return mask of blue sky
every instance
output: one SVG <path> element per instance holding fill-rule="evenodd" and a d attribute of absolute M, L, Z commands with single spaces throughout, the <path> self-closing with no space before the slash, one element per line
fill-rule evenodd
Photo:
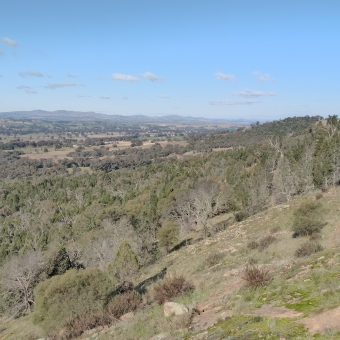
<path fill-rule="evenodd" d="M 0 0 L 0 112 L 33 109 L 89 111 L 127 115 L 142 114 L 151 116 L 172 114 L 232 119 L 237 118 L 270 120 L 292 116 L 340 114 L 340 0 L 318 0 L 258 0 L 157 0 L 57 0 Z"/>

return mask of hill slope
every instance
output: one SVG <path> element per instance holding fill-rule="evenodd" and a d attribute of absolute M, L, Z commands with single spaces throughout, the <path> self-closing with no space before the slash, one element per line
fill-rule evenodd
<path fill-rule="evenodd" d="M 196 308 L 202 312 L 193 316 L 190 327 L 184 317 L 173 317 L 166 319 L 163 315 L 163 306 L 153 304 L 137 313 L 127 321 L 117 323 L 110 328 L 95 329 L 83 335 L 81 339 L 95 338 L 100 340 L 111 339 L 149 339 L 157 334 L 163 334 L 152 339 L 272 339 L 308 339 L 312 338 L 333 339 L 340 339 L 340 325 L 338 321 L 340 301 L 339 276 L 340 270 L 340 211 L 338 203 L 340 196 L 340 188 L 334 188 L 321 195 L 316 196 L 323 207 L 323 215 L 326 221 L 318 240 L 324 249 L 305 257 L 296 257 L 295 251 L 309 239 L 305 237 L 293 238 L 291 228 L 294 212 L 307 199 L 317 200 L 314 195 L 296 197 L 291 201 L 255 215 L 242 222 L 232 224 L 227 229 L 206 240 L 202 240 L 183 247 L 168 254 L 142 272 L 139 281 L 156 276 L 163 271 L 168 277 L 182 275 L 195 285 L 195 291 L 187 296 L 174 301 Z M 24 339 L 28 329 L 38 336 L 40 331 L 38 327 L 31 324 L 29 316 L 21 320 L 2 323 L 1 339 Z M 268 285 L 255 288 L 247 287 L 244 278 L 245 272 L 250 266 L 269 269 L 270 279 Z M 230 215 L 219 216 L 220 220 L 228 220 Z M 273 242 L 263 242 L 270 234 Z M 251 242 L 256 242 L 260 245 L 256 247 L 250 246 Z M 152 293 L 152 283 L 147 290 Z"/>

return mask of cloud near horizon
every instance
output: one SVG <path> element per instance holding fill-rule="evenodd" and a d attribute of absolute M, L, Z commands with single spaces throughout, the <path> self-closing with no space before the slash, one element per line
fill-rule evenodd
<path fill-rule="evenodd" d="M 11 39 L 7 37 L 2 37 L 1 40 L 2 41 L 8 45 L 11 46 L 16 46 L 19 44 L 16 41 Z"/>
<path fill-rule="evenodd" d="M 107 96 L 100 96 L 101 99 L 106 99 L 107 100 L 112 98 L 108 96 Z"/>
<path fill-rule="evenodd" d="M 70 73 L 66 73 L 67 77 L 72 78 L 77 78 L 77 76 Z"/>
<path fill-rule="evenodd" d="M 273 78 L 268 74 L 263 74 L 259 72 L 255 71 L 254 73 L 253 71 L 253 75 L 256 77 L 259 82 L 263 82 L 268 81 L 274 82 L 274 78 Z"/>
<path fill-rule="evenodd" d="M 44 86 L 44 88 L 49 89 L 54 89 L 67 87 L 82 86 L 81 84 L 71 83 L 55 83 L 51 84 L 48 84 Z"/>
<path fill-rule="evenodd" d="M 212 105 L 231 105 L 229 106 L 236 105 L 249 105 L 257 103 L 260 103 L 260 101 L 248 100 L 238 101 L 224 100 L 222 101 L 209 101 L 209 104 Z"/>
<path fill-rule="evenodd" d="M 218 79 L 232 81 L 232 80 L 236 80 L 236 77 L 234 75 L 230 74 L 225 74 L 221 72 L 217 72 L 216 74 L 215 72 L 215 75 Z"/>
<path fill-rule="evenodd" d="M 78 95 L 79 98 L 89 98 L 92 96 L 90 95 Z"/>
<path fill-rule="evenodd" d="M 158 98 L 166 99 L 171 98 L 169 96 L 165 95 L 158 95 Z"/>
<path fill-rule="evenodd" d="M 245 97 L 252 97 L 269 96 L 275 96 L 276 94 L 272 92 L 266 92 L 268 93 L 261 91 L 252 90 L 245 88 L 243 90 L 238 92 L 234 92 L 233 95 L 235 95 Z"/>
<path fill-rule="evenodd" d="M 29 77 L 44 77 L 44 75 L 40 72 L 37 71 L 33 72 L 20 72 L 19 75 L 24 78 Z"/>
<path fill-rule="evenodd" d="M 138 82 L 139 80 L 139 78 L 131 75 L 126 75 L 118 73 L 114 73 L 116 74 L 112 74 L 111 78 L 114 80 L 123 81 L 134 82 Z"/>
<path fill-rule="evenodd" d="M 158 77 L 152 73 L 150 72 L 145 72 L 144 74 L 140 74 L 139 77 L 149 80 L 153 82 L 158 82 L 164 80 L 163 78 Z"/>

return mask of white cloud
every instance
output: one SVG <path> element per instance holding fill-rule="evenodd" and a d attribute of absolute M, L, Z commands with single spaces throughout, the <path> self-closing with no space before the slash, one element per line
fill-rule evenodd
<path fill-rule="evenodd" d="M 165 95 L 158 95 L 159 98 L 165 99 L 170 98 L 169 96 Z"/>
<path fill-rule="evenodd" d="M 209 104 L 214 105 L 249 105 L 257 103 L 261 103 L 258 101 L 251 100 L 235 101 L 228 100 L 224 100 L 222 101 L 209 101 Z"/>
<path fill-rule="evenodd" d="M 251 90 L 245 88 L 245 89 L 241 90 L 243 91 L 232 93 L 235 95 L 241 96 L 244 97 L 252 97 L 269 96 L 275 96 L 275 93 L 271 92 L 266 93 L 266 92 L 261 91 Z"/>
<path fill-rule="evenodd" d="M 133 82 L 138 82 L 139 80 L 140 79 L 136 77 L 131 75 L 127 75 L 116 73 L 114 74 L 112 74 L 111 78 L 114 80 L 124 81 Z"/>
<path fill-rule="evenodd" d="M 7 37 L 2 37 L 1 40 L 2 41 L 8 45 L 11 46 L 16 46 L 18 45 L 16 41 L 11 39 Z"/>
<path fill-rule="evenodd" d="M 253 75 L 258 78 L 256 79 L 261 82 L 269 81 L 274 82 L 274 79 L 268 74 L 263 74 L 259 72 L 255 71 L 257 72 L 253 72 Z"/>
<path fill-rule="evenodd" d="M 138 75 L 140 76 L 140 77 L 151 81 L 154 82 L 162 81 L 163 79 L 164 78 L 160 78 L 153 74 L 149 72 L 144 72 L 146 73 Z"/>
<path fill-rule="evenodd" d="M 31 89 L 28 89 L 24 91 L 28 94 L 36 94 L 37 92 Z"/>
<path fill-rule="evenodd" d="M 236 80 L 235 76 L 231 74 L 225 74 L 221 72 L 217 72 L 216 74 L 215 72 L 215 75 L 218 79 L 232 81 L 232 80 Z"/>
<path fill-rule="evenodd" d="M 73 78 L 77 78 L 77 76 L 69 73 L 65 74 L 68 76 L 66 77 Z"/>
<path fill-rule="evenodd" d="M 43 88 L 50 89 L 54 89 L 58 88 L 71 87 L 79 85 L 75 83 L 54 83 L 52 84 L 48 84 Z"/>
<path fill-rule="evenodd" d="M 31 88 L 31 87 L 24 85 L 20 85 L 22 86 L 17 87 L 17 89 L 23 90 L 28 94 L 34 94 L 38 93 Z"/>
<path fill-rule="evenodd" d="M 19 75 L 24 78 L 29 77 L 43 77 L 45 76 L 41 73 L 37 71 L 35 72 L 20 72 Z"/>
<path fill-rule="evenodd" d="M 112 98 L 108 96 L 102 96 L 100 98 L 102 99 L 106 99 L 107 100 Z"/>

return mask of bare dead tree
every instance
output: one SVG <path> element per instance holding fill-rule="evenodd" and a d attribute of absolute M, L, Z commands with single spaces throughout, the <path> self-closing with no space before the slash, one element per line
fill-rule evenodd
<path fill-rule="evenodd" d="M 34 304 L 33 293 L 34 286 L 39 282 L 41 276 L 44 264 L 42 254 L 39 252 L 30 252 L 21 257 L 13 257 L 4 265 L 1 271 L 1 278 L 2 296 L 3 300 L 8 302 L 8 311 L 10 315 L 17 315 L 23 313 L 30 313 Z"/>
<path fill-rule="evenodd" d="M 213 216 L 215 203 L 215 199 L 219 192 L 219 188 L 217 184 L 209 179 L 205 178 L 199 182 L 196 188 L 191 191 L 190 196 L 190 202 L 192 209 L 192 214 L 198 226 L 202 227 L 204 238 L 207 238 L 211 225 L 209 220 Z"/>
<path fill-rule="evenodd" d="M 137 238 L 132 226 L 126 218 L 122 218 L 118 223 L 114 223 L 109 219 L 103 220 L 102 225 L 104 229 L 101 233 L 99 233 L 87 244 L 83 246 L 81 250 L 77 249 L 81 253 L 81 257 L 86 267 L 91 266 L 96 266 L 103 270 L 105 269 L 110 262 L 112 262 L 120 243 L 125 240 L 129 242 L 135 251 L 138 252 L 138 247 Z"/>

